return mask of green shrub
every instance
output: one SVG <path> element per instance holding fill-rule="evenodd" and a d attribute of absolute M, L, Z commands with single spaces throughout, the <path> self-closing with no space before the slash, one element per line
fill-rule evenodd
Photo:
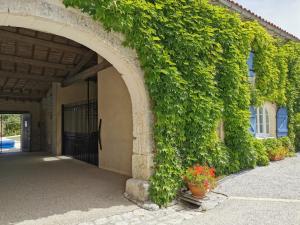
<path fill-rule="evenodd" d="M 292 143 L 289 137 L 281 137 L 283 138 L 279 138 L 278 140 L 284 148 L 286 148 L 288 152 L 287 155 L 288 156 L 293 156 L 295 153 L 295 147 Z"/>
<path fill-rule="evenodd" d="M 21 116 L 17 114 L 2 114 L 2 118 L 3 128 L 3 136 L 7 136 L 20 135 L 21 133 Z M 1 134 L 1 130 L 0 132 Z"/>
<path fill-rule="evenodd" d="M 269 164 L 269 159 L 268 154 L 266 148 L 261 140 L 255 139 L 253 142 L 254 147 L 256 151 L 256 162 L 258 166 L 265 166 Z"/>
<path fill-rule="evenodd" d="M 300 113 L 297 113 L 295 116 L 295 149 L 296 151 L 300 151 Z"/>
<path fill-rule="evenodd" d="M 280 160 L 285 158 L 288 154 L 288 149 L 282 146 L 280 146 L 280 147 L 272 149 L 270 149 L 268 153 L 269 155 L 269 159 L 272 161 Z"/>
<path fill-rule="evenodd" d="M 271 151 L 272 150 L 277 148 L 282 147 L 282 145 L 280 141 L 278 139 L 274 138 L 266 138 L 268 139 L 263 139 L 262 141 L 265 147 L 267 152 Z"/>
<path fill-rule="evenodd" d="M 210 152 L 210 156 L 208 161 L 207 162 L 208 165 L 215 168 L 216 170 L 216 175 L 220 175 L 229 174 L 230 161 L 230 157 L 228 153 L 229 151 L 228 147 L 226 147 L 224 143 L 220 142 L 218 142 L 215 147 Z"/>
<path fill-rule="evenodd" d="M 279 139 L 274 138 L 266 139 L 263 141 L 270 160 L 277 160 L 285 158 L 287 156 L 291 155 L 293 152 L 294 148 L 289 138 L 288 137 L 284 137 L 282 138 L 277 138 Z"/>

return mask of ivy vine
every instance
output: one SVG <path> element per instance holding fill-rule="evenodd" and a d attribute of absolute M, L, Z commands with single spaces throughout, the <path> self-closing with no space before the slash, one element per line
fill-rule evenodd
<path fill-rule="evenodd" d="M 89 14 L 96 20 L 100 20 L 106 29 L 123 33 L 126 39 L 123 44 L 136 50 L 142 67 L 145 73 L 145 79 L 152 102 L 152 109 L 155 117 L 154 136 L 156 146 L 155 151 L 155 163 L 154 174 L 151 179 L 150 195 L 152 200 L 160 205 L 165 205 L 176 197 L 177 191 L 182 186 L 181 179 L 182 170 L 195 163 L 207 164 L 216 167 L 218 174 L 226 174 L 253 167 L 257 164 L 267 164 L 262 146 L 256 142 L 249 132 L 249 105 L 260 105 L 265 101 L 271 101 L 283 106 L 288 106 L 290 119 L 289 128 L 291 141 L 295 141 L 295 116 L 299 111 L 300 99 L 299 95 L 300 75 L 300 47 L 299 43 L 278 40 L 273 37 L 260 25 L 254 21 L 243 21 L 239 15 L 219 6 L 210 4 L 208 0 L 99 0 L 64 0 L 66 6 L 76 7 Z M 251 50 L 255 52 L 254 68 L 256 73 L 256 82 L 254 87 L 249 83 L 247 63 L 247 59 Z M 220 121 L 224 121 L 225 137 L 224 144 L 217 136 L 216 129 Z"/>

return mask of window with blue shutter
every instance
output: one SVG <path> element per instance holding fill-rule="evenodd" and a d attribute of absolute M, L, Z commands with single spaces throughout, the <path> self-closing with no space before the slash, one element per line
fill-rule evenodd
<path fill-rule="evenodd" d="M 251 51 L 248 59 L 247 62 L 249 74 L 250 77 L 254 77 L 255 76 L 254 67 L 254 52 Z"/>
<path fill-rule="evenodd" d="M 250 129 L 249 129 L 251 133 L 251 134 L 255 136 L 256 132 L 256 123 L 257 125 L 256 120 L 257 120 L 256 111 L 255 107 L 251 106 L 250 109 L 251 114 L 250 119 Z"/>
<path fill-rule="evenodd" d="M 277 137 L 284 137 L 288 135 L 288 112 L 286 108 L 280 108 L 277 113 Z"/>
<path fill-rule="evenodd" d="M 265 105 L 261 107 L 256 108 L 256 134 L 255 136 L 259 138 L 267 138 L 271 136 L 270 133 L 270 117 L 268 109 L 269 108 Z"/>

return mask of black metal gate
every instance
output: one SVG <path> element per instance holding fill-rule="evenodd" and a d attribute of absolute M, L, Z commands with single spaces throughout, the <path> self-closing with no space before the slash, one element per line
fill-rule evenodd
<path fill-rule="evenodd" d="M 71 156 L 74 158 L 91 164 L 98 165 L 98 146 L 97 109 L 97 101 L 88 101 L 79 103 L 64 105 L 62 110 L 63 114 L 63 155 Z"/>

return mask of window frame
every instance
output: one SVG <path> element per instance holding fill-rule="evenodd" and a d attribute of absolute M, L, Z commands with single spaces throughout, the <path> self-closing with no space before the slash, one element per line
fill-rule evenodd
<path fill-rule="evenodd" d="M 251 59 L 251 64 L 249 65 L 247 60 L 248 70 L 248 74 L 249 78 L 254 79 L 256 75 L 254 68 L 254 63 L 255 53 L 252 49 L 249 54 L 248 60 Z"/>
<path fill-rule="evenodd" d="M 256 110 L 256 137 L 261 138 L 267 138 L 271 136 L 270 131 L 270 114 L 267 108 L 268 107 L 263 106 L 261 107 L 257 107 Z"/>

